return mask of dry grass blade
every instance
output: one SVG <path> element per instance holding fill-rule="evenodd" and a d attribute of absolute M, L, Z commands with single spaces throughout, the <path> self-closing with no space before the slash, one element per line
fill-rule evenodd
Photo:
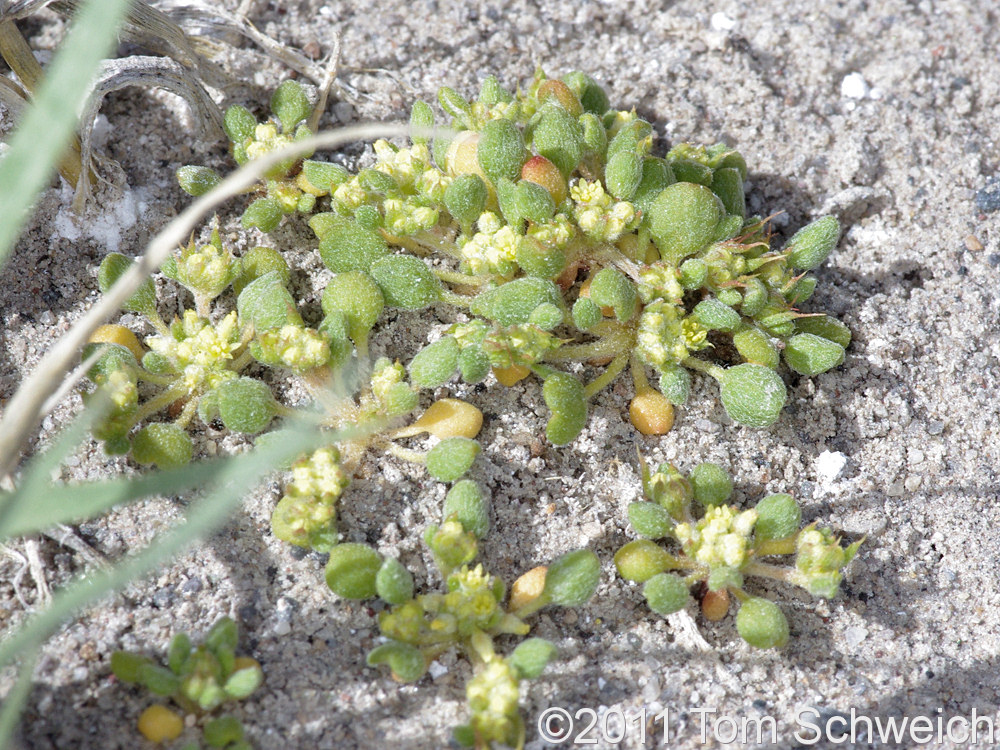
<path fill-rule="evenodd" d="M 83 173 L 90 169 L 92 161 L 98 160 L 105 169 L 118 167 L 111 162 L 98 157 L 92 147 L 92 137 L 97 114 L 102 105 L 104 97 L 113 92 L 132 86 L 158 87 L 175 94 L 187 101 L 197 123 L 206 137 L 222 137 L 224 133 L 222 125 L 222 115 L 218 107 L 195 75 L 179 64 L 170 59 L 150 56 L 131 56 L 123 59 L 106 61 L 94 85 L 94 90 L 81 117 L 81 137 Z M 80 209 L 91 196 L 91 188 L 87 180 L 79 180 L 76 184 L 75 208 Z"/>

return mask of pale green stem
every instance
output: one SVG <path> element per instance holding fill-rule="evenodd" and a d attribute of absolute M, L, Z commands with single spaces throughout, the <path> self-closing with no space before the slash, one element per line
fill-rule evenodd
<path fill-rule="evenodd" d="M 184 407 L 181 413 L 175 421 L 176 425 L 182 428 L 186 428 L 195 414 L 198 406 L 199 398 L 191 398 Z"/>
<path fill-rule="evenodd" d="M 630 355 L 629 351 L 624 351 L 615 357 L 603 373 L 585 386 L 585 396 L 590 399 L 614 380 L 622 371 L 628 363 Z"/>
<path fill-rule="evenodd" d="M 798 534 L 796 534 L 784 539 L 772 540 L 762 540 L 756 543 L 754 553 L 759 556 L 780 555 L 795 554 Z"/>
<path fill-rule="evenodd" d="M 170 404 L 188 394 L 187 388 L 182 386 L 176 386 L 161 393 L 138 408 L 132 419 L 132 425 L 137 424 L 148 417 L 169 406 Z"/>
<path fill-rule="evenodd" d="M 721 380 L 725 374 L 725 369 L 719 366 L 694 357 L 689 356 L 680 363 L 684 366 L 705 373 L 717 380 Z"/>
<path fill-rule="evenodd" d="M 630 361 L 630 369 L 633 380 L 635 393 L 637 394 L 650 388 L 648 380 L 646 375 L 644 366 L 639 357 L 632 354 Z"/>
<path fill-rule="evenodd" d="M 441 300 L 447 303 L 464 308 L 468 308 L 472 298 L 447 291 L 442 292 Z"/>
<path fill-rule="evenodd" d="M 632 344 L 630 337 L 619 334 L 611 334 L 593 342 L 564 346 L 546 353 L 545 359 L 549 361 L 578 361 L 608 357 L 615 357 L 630 350 Z"/>
<path fill-rule="evenodd" d="M 744 574 L 764 577 L 796 585 L 800 585 L 798 578 L 798 571 L 794 568 L 756 561 L 752 560 L 741 569 Z"/>
<path fill-rule="evenodd" d="M 198 292 L 194 292 L 196 311 L 198 316 L 207 320 L 210 316 L 211 312 L 211 303 L 212 299 L 206 295 Z"/>
<path fill-rule="evenodd" d="M 528 617 L 547 605 L 551 602 L 551 598 L 544 592 L 519 608 L 509 613 L 522 620 Z"/>
<path fill-rule="evenodd" d="M 166 387 L 175 383 L 178 377 L 176 374 L 160 375 L 151 373 L 143 368 L 139 367 L 130 368 L 137 378 L 155 385 Z"/>
<path fill-rule="evenodd" d="M 422 453 L 402 447 L 394 443 L 390 442 L 386 444 L 386 451 L 396 457 L 409 462 L 420 464 L 426 464 L 426 454 Z"/>
<path fill-rule="evenodd" d="M 240 372 L 251 363 L 254 359 L 249 349 L 247 349 L 235 359 L 231 363 L 229 369 L 235 372 Z"/>
<path fill-rule="evenodd" d="M 444 254 L 454 257 L 460 257 L 460 253 L 457 247 L 451 242 L 443 240 L 430 231 L 424 230 L 415 235 L 418 241 Z"/>
<path fill-rule="evenodd" d="M 165 336 L 170 336 L 171 332 L 169 327 L 163 320 L 157 311 L 151 310 L 145 317 L 159 334 Z"/>
<path fill-rule="evenodd" d="M 477 287 L 482 286 L 485 282 L 484 278 L 458 272 L 439 269 L 433 271 L 438 278 L 449 283 L 465 286 L 473 286 Z"/>

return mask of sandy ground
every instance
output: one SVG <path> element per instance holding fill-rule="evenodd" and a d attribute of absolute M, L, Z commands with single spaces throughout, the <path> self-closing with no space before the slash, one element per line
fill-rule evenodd
<path fill-rule="evenodd" d="M 606 83 L 613 105 L 635 108 L 655 126 L 661 144 L 727 141 L 747 156 L 751 211 L 784 213 L 774 224 L 784 237 L 822 212 L 835 212 L 846 227 L 808 309 L 829 311 L 847 322 L 855 335 L 843 367 L 810 380 L 787 376 L 790 402 L 778 426 L 761 433 L 729 424 L 712 384 L 701 381 L 668 437 L 643 439 L 623 419 L 630 393 L 624 382 L 597 397 L 589 426 L 574 444 L 559 450 L 537 442 L 546 418 L 537 384 L 506 390 L 441 389 L 474 400 L 487 414 L 477 478 L 493 492 L 495 526 L 482 551 L 487 566 L 508 579 L 569 549 L 589 544 L 604 560 L 605 574 L 593 602 L 577 611 L 545 611 L 533 631 L 557 643 L 562 657 L 522 694 L 530 748 L 544 747 L 534 723 L 547 706 L 651 716 L 669 710 L 670 747 L 722 746 L 732 723 L 775 719 L 774 747 L 805 745 L 817 735 L 808 726 L 854 711 L 873 720 L 927 717 L 933 728 L 984 713 L 1000 726 L 1000 506 L 998 502 L 1000 346 L 1000 215 L 989 190 L 975 197 L 999 169 L 1000 17 L 992 0 L 851 0 L 819 4 L 797 0 L 577 3 L 317 2 L 256 3 L 251 18 L 285 44 L 328 51 L 334 30 L 343 36 L 344 79 L 361 93 L 354 105 L 332 104 L 341 121 L 400 119 L 415 96 L 430 100 L 443 83 L 471 94 L 488 72 L 512 86 L 527 79 L 537 63 L 555 75 L 580 67 Z M 278 477 L 245 501 L 244 511 L 208 542 L 66 625 L 45 647 L 21 730 L 23 748 L 136 748 L 135 719 L 151 697 L 114 681 L 107 659 L 119 647 L 160 655 L 177 628 L 201 634 L 223 613 L 240 619 L 243 650 L 263 663 L 266 685 L 237 709 L 257 748 L 444 747 L 463 715 L 468 664 L 444 657 L 437 676 L 403 688 L 363 662 L 378 636 L 376 607 L 340 602 L 323 585 L 321 557 L 297 554 L 268 532 L 269 512 L 280 491 Z M 671 460 L 686 468 L 710 459 L 732 468 L 739 501 L 752 504 L 765 492 L 789 492 L 801 499 L 805 517 L 866 540 L 837 600 L 818 601 L 788 587 L 750 585 L 783 604 L 793 637 L 781 652 L 754 652 L 737 638 L 732 618 L 712 625 L 692 611 L 666 621 L 648 611 L 637 588 L 614 577 L 611 556 L 629 537 L 623 511 L 638 495 L 636 448 L 652 461 Z M 130 187 L 120 199 L 105 194 L 87 217 L 73 219 L 67 190 L 50 189 L 0 281 L 0 399 L 7 399 L 47 347 L 96 299 L 95 269 L 108 250 L 137 254 L 154 231 L 186 204 L 171 172 L 185 162 L 225 165 L 223 144 L 196 141 L 186 109 L 173 96 L 132 89 L 107 99 L 102 148 L 122 164 Z M 417 469 L 389 460 L 372 460 L 342 502 L 344 536 L 400 557 L 427 585 L 429 564 L 418 535 L 438 513 L 444 489 Z M 161 498 L 77 527 L 80 536 L 109 559 L 139 548 L 181 517 L 187 500 Z M 39 596 L 12 556 L 0 557 L 0 627 L 14 628 Z M 298 269 L 296 283 L 312 303 L 324 277 L 307 234 L 282 229 L 273 236 Z M 407 357 L 446 315 L 398 316 L 375 341 L 375 349 Z M 257 101 L 288 72 L 248 47 L 229 55 L 227 69 L 252 83 Z M 87 567 L 78 554 L 48 538 L 38 543 L 49 581 L 57 586 Z M 96 478 L 131 469 L 88 445 L 69 461 L 64 478 Z M 61 27 L 46 15 L 24 27 L 39 48 L 53 44 Z M 208 430 L 195 436 L 204 453 L 237 449 L 244 441 Z M 75 396 L 43 423 L 43 443 L 80 406 Z M 640 720 L 632 718 L 622 747 L 641 747 Z M 645 746 L 662 746 L 663 724 L 649 721 Z M 826 452 L 843 454 L 845 469 L 832 473 Z M 167 313 L 177 304 L 161 280 Z M 585 738 L 601 738 L 601 722 Z"/>

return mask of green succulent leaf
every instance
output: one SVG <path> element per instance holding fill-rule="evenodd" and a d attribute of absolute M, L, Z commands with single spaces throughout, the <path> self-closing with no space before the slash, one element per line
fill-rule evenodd
<path fill-rule="evenodd" d="M 733 483 L 728 473 L 720 465 L 709 462 L 705 462 L 695 466 L 690 475 L 690 481 L 695 499 L 706 508 L 725 504 L 733 492 Z"/>
<path fill-rule="evenodd" d="M 207 744 L 211 747 L 224 748 L 243 739 L 244 731 L 241 722 L 234 716 L 223 716 L 206 722 L 203 729 L 203 735 Z"/>
<path fill-rule="evenodd" d="M 758 518 L 754 528 L 754 535 L 757 540 L 770 540 L 783 539 L 789 537 L 798 531 L 801 520 L 801 512 L 798 505 L 793 497 L 787 494 L 771 494 L 761 499 L 756 506 Z"/>
<path fill-rule="evenodd" d="M 551 107 L 544 110 L 531 135 L 532 146 L 537 153 L 553 162 L 566 178 L 576 169 L 584 153 L 584 133 L 579 121 L 562 108 Z"/>
<path fill-rule="evenodd" d="M 590 297 L 598 307 L 610 307 L 614 309 L 616 318 L 620 321 L 626 322 L 634 316 L 636 311 L 635 307 L 637 292 L 635 284 L 617 269 L 608 267 L 600 270 L 593 279 L 590 288 Z"/>
<path fill-rule="evenodd" d="M 813 222 L 801 229 L 790 239 L 785 251 L 789 253 L 788 261 L 791 266 L 803 270 L 813 270 L 825 261 L 836 245 L 840 234 L 840 226 L 838 220 L 832 216 L 825 216 Z"/>
<path fill-rule="evenodd" d="M 215 390 L 215 401 L 223 424 L 232 431 L 253 434 L 263 431 L 276 415 L 278 410 L 278 405 L 267 385 L 261 381 L 247 377 L 224 381 Z"/>
<path fill-rule="evenodd" d="M 245 210 L 241 218 L 241 224 L 244 229 L 257 228 L 262 232 L 269 233 L 278 227 L 284 214 L 281 204 L 275 198 L 259 198 L 251 203 Z"/>
<path fill-rule="evenodd" d="M 193 446 L 190 438 L 182 428 L 172 423 L 156 423 L 145 426 L 137 432 L 132 441 L 132 456 L 139 464 L 151 464 L 163 469 L 175 468 L 189 464 L 193 455 Z"/>
<path fill-rule="evenodd" d="M 223 687 L 224 694 L 232 699 L 241 700 L 247 697 L 257 690 L 263 682 L 263 672 L 259 666 L 254 665 L 235 670 L 228 678 Z"/>
<path fill-rule="evenodd" d="M 424 262 L 414 256 L 392 255 L 380 259 L 371 264 L 370 273 L 382 290 L 385 302 L 389 306 L 412 310 L 421 309 L 440 299 L 442 292 L 441 285 L 437 278 Z"/>
<path fill-rule="evenodd" d="M 394 677 L 403 682 L 415 682 L 426 672 L 427 662 L 420 650 L 409 644 L 396 641 L 391 641 L 375 648 L 367 655 L 367 665 L 372 666 L 383 664 L 388 665 Z"/>
<path fill-rule="evenodd" d="M 456 221 L 464 227 L 469 227 L 476 221 L 485 209 L 489 195 L 486 185 L 477 174 L 463 174 L 457 176 L 447 187 L 444 194 L 444 202 L 448 211 Z"/>
<path fill-rule="evenodd" d="M 651 234 L 657 245 L 664 260 L 671 263 L 678 263 L 687 256 L 697 253 L 713 240 L 717 226 L 724 213 L 721 201 L 706 187 L 688 182 L 676 182 L 661 191 L 649 209 Z"/>
<path fill-rule="evenodd" d="M 478 484 L 472 480 L 465 479 L 458 482 L 450 489 L 446 496 L 443 511 L 443 521 L 454 517 L 461 523 L 464 529 L 480 539 L 484 538 L 490 527 L 489 512 L 489 503 Z"/>
<path fill-rule="evenodd" d="M 772 369 L 756 364 L 742 364 L 725 370 L 721 380 L 721 399 L 726 412 L 734 421 L 747 426 L 757 428 L 767 427 L 775 423 L 786 400 L 786 388 L 780 377 Z"/>
<path fill-rule="evenodd" d="M 176 177 L 182 190 L 194 197 L 198 197 L 207 193 L 218 185 L 222 177 L 213 169 L 201 166 L 187 165 L 179 168 L 176 172 Z"/>
<path fill-rule="evenodd" d="M 278 275 L 283 285 L 287 286 L 290 279 L 290 270 L 282 255 L 275 249 L 261 246 L 257 246 L 244 253 L 240 259 L 240 273 L 232 283 L 234 291 L 238 294 L 251 282 L 272 271 Z"/>
<path fill-rule="evenodd" d="M 426 466 L 429 474 L 439 481 L 448 482 L 457 480 L 469 470 L 480 450 L 479 444 L 474 440 L 462 437 L 448 437 L 436 444 L 426 456 Z"/>
<path fill-rule="evenodd" d="M 601 309 L 591 298 L 581 297 L 574 304 L 572 310 L 572 314 L 574 325 L 579 329 L 585 331 L 597 325 L 604 318 Z"/>
<path fill-rule="evenodd" d="M 569 607 L 582 605 L 592 596 L 599 582 L 601 569 L 600 562 L 595 553 L 588 549 L 579 549 L 561 555 L 548 566 L 543 595 L 554 604 Z"/>
<path fill-rule="evenodd" d="M 643 583 L 655 575 L 670 569 L 673 565 L 673 557 L 656 543 L 648 539 L 640 539 L 626 544 L 615 553 L 614 561 L 620 576 L 627 580 Z"/>
<path fill-rule="evenodd" d="M 478 383 L 483 381 L 490 372 L 490 361 L 489 356 L 479 344 L 465 346 L 460 352 L 458 358 L 458 368 L 464 383 Z"/>
<path fill-rule="evenodd" d="M 667 510 L 656 503 L 643 501 L 630 503 L 627 510 L 629 522 L 638 534 L 646 538 L 655 540 L 669 536 L 674 526 L 674 521 Z"/>
<path fill-rule="evenodd" d="M 779 608 L 771 601 L 760 598 L 752 598 L 742 603 L 736 617 L 736 624 L 739 635 L 751 646 L 764 649 L 771 648 L 780 648 L 787 643 L 789 636 L 789 628 L 787 620 Z"/>
<path fill-rule="evenodd" d="M 543 397 L 552 414 L 546 429 L 547 438 L 555 445 L 563 445 L 569 443 L 578 436 L 586 424 L 587 418 L 587 404 L 583 384 L 569 373 L 556 372 L 545 379 L 543 387 Z"/>
<path fill-rule="evenodd" d="M 382 564 L 382 558 L 375 550 L 366 545 L 355 543 L 342 543 L 332 548 L 325 570 L 326 582 L 330 589 L 341 598 L 358 600 L 371 598 L 377 595 L 376 578 Z"/>
<path fill-rule="evenodd" d="M 302 325 L 302 319 L 296 309 L 295 300 L 285 286 L 280 271 L 269 271 L 246 285 L 237 298 L 237 309 L 241 323 L 251 325 L 256 333 L 289 325 Z"/>
<path fill-rule="evenodd" d="M 454 373 L 458 364 L 459 348 L 457 341 L 453 336 L 445 336 L 424 347 L 411 361 L 408 369 L 411 381 L 418 386 L 426 388 L 433 388 L 441 385 L 448 381 Z"/>
<path fill-rule="evenodd" d="M 541 675 L 548 663 L 557 655 L 558 651 L 554 644 L 541 638 L 530 638 L 521 642 L 515 649 L 508 658 L 509 662 L 523 679 L 534 679 Z"/>
<path fill-rule="evenodd" d="M 477 151 L 478 162 L 484 173 L 495 183 L 502 178 L 515 181 L 519 178 L 522 166 L 528 157 L 520 129 L 508 119 L 495 119 L 486 123 L 482 129 Z"/>
<path fill-rule="evenodd" d="M 679 576 L 661 572 L 647 579 L 643 587 L 643 594 L 651 610 L 665 616 L 681 610 L 685 607 L 690 598 L 690 592 L 686 583 Z"/>
<path fill-rule="evenodd" d="M 709 297 L 703 300 L 694 307 L 694 317 L 706 328 L 712 330 L 733 331 L 741 324 L 741 315 L 727 305 L 717 299 Z"/>
<path fill-rule="evenodd" d="M 336 274 L 352 271 L 368 272 L 374 263 L 388 255 L 388 245 L 381 235 L 360 225 L 354 220 L 342 217 L 332 217 L 324 222 L 319 248 L 319 253 L 325 265 Z"/>
<path fill-rule="evenodd" d="M 414 582 L 411 573 L 396 558 L 386 558 L 377 572 L 375 580 L 376 591 L 379 597 L 388 603 L 394 605 L 398 605 L 410 600 L 413 596 Z"/>
<path fill-rule="evenodd" d="M 783 352 L 783 356 L 787 364 L 795 371 L 806 376 L 813 376 L 829 370 L 841 364 L 845 357 L 845 350 L 841 345 L 824 337 L 809 333 L 799 333 L 789 339 Z"/>
<path fill-rule="evenodd" d="M 296 125 L 309 116 L 311 109 L 308 99 L 302 86 L 295 80 L 286 80 L 279 85 L 272 94 L 270 105 L 271 110 L 280 120 L 283 132 L 292 134 Z"/>
<path fill-rule="evenodd" d="M 561 295 L 557 286 L 549 280 L 535 277 L 526 277 L 511 281 L 496 288 L 484 291 L 474 298 L 470 306 L 471 313 L 496 321 L 503 326 L 527 323 L 533 311 L 541 304 L 548 303 L 559 306 L 561 302 Z"/>

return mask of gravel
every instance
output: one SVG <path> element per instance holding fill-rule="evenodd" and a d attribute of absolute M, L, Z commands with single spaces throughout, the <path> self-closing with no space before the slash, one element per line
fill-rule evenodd
<path fill-rule="evenodd" d="M 1000 309 L 996 265 L 1000 252 L 1000 152 L 1000 20 L 992 0 L 857 0 L 820 4 L 797 0 L 573 2 L 301 2 L 249 4 L 257 28 L 288 45 L 330 50 L 334 31 L 342 34 L 342 80 L 359 93 L 351 102 L 331 102 L 329 122 L 402 119 L 415 96 L 430 101 L 441 84 L 472 94 L 490 71 L 507 85 L 526 84 L 536 63 L 555 74 L 581 67 L 606 83 L 613 102 L 652 120 L 661 147 L 684 140 L 731 143 L 745 155 L 750 171 L 749 210 L 773 215 L 779 243 L 823 210 L 836 212 L 846 229 L 805 311 L 827 310 L 849 324 L 855 336 L 842 367 L 812 379 L 786 376 L 790 402 L 775 428 L 754 432 L 725 420 L 714 385 L 699 378 L 670 435 L 639 437 L 625 419 L 630 388 L 620 383 L 594 399 L 591 422 L 576 443 L 559 450 L 538 440 L 545 422 L 537 383 L 484 392 L 451 383 L 437 394 L 470 398 L 487 413 L 478 478 L 493 492 L 494 528 L 482 547 L 484 563 L 507 580 L 585 542 L 604 560 L 604 577 L 592 602 L 574 612 L 542 611 L 532 633 L 556 642 L 561 657 L 522 692 L 528 747 L 543 748 L 535 722 L 549 706 L 640 715 L 668 710 L 672 747 L 721 746 L 711 718 L 774 719 L 780 747 L 793 746 L 801 708 L 816 716 L 969 717 L 974 709 L 1000 724 L 997 655 L 1000 651 L 1000 428 Z M 275 541 L 267 522 L 280 488 L 275 479 L 245 499 L 243 511 L 208 541 L 67 623 L 44 647 L 21 728 L 24 748 L 135 748 L 137 716 L 154 698 L 113 680 L 108 658 L 122 647 L 161 657 L 174 631 L 201 635 L 224 613 L 241 618 L 241 649 L 264 665 L 265 687 L 235 708 L 256 748 L 444 747 L 464 715 L 468 663 L 448 656 L 416 686 L 401 686 L 363 662 L 379 638 L 376 608 L 336 600 L 323 583 L 322 561 Z M 765 493 L 788 492 L 802 499 L 804 517 L 864 542 L 837 599 L 818 601 L 789 586 L 749 584 L 751 591 L 778 600 L 790 620 L 792 639 L 782 652 L 754 652 L 738 639 L 732 617 L 710 624 L 692 611 L 666 620 L 648 612 L 638 588 L 613 577 L 612 553 L 630 538 L 623 511 L 639 495 L 637 448 L 652 464 L 669 459 L 685 469 L 709 459 L 732 469 L 737 501 L 751 505 Z M 0 281 L 0 404 L 8 399 L 48 347 L 97 299 L 95 269 L 107 251 L 139 254 L 153 233 L 187 204 L 171 173 L 184 163 L 228 168 L 221 144 L 195 141 L 187 109 L 174 96 L 129 88 L 106 99 L 106 153 L 121 163 L 130 185 L 119 197 L 105 189 L 87 214 L 74 216 L 66 187 L 48 189 Z M 437 587 L 419 535 L 438 514 L 444 491 L 418 468 L 373 455 L 343 500 L 342 527 L 348 540 L 370 542 L 414 569 L 419 586 Z M 139 549 L 182 518 L 186 501 L 160 497 L 87 523 L 84 541 L 111 559 Z M 261 102 L 288 71 L 249 46 L 228 51 L 220 63 L 251 86 L 232 95 Z M 449 317 L 444 309 L 393 317 L 372 345 L 406 359 Z M 18 561 L 0 556 L 0 628 L 9 631 L 40 601 L 28 575 L 17 581 Z M 326 279 L 307 232 L 281 229 L 263 243 L 281 243 L 307 296 Z M 136 470 L 88 442 L 61 473 L 64 480 L 98 479 Z M 77 552 L 46 537 L 38 542 L 49 583 L 57 587 L 89 567 Z M 81 406 L 74 394 L 44 424 L 36 445 L 45 445 Z M 26 29 L 40 48 L 55 46 L 61 24 L 45 13 Z M 262 239 L 235 240 L 239 201 L 219 215 L 224 233 L 239 250 Z M 210 436 L 220 453 L 240 449 L 246 441 L 219 432 Z M 157 283 L 170 315 L 184 303 L 161 278 Z M 639 747 L 639 722 L 630 722 L 624 747 Z M 836 479 L 826 454 L 845 458 Z M 0 672 L 0 696 L 13 683 Z"/>

